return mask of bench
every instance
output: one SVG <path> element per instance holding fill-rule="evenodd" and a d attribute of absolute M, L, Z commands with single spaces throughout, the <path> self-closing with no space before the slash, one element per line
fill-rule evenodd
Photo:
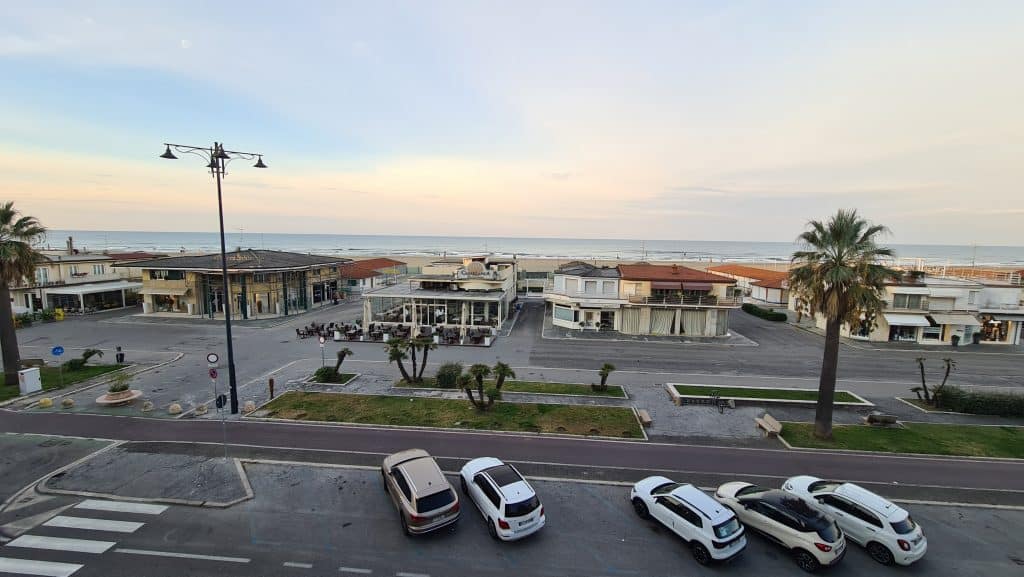
<path fill-rule="evenodd" d="M 895 426 L 899 425 L 897 416 L 895 415 L 885 414 L 876 412 L 872 412 L 863 418 L 865 424 L 875 426 Z"/>
<path fill-rule="evenodd" d="M 45 361 L 41 358 L 21 358 L 21 364 L 23 369 L 28 368 L 40 368 L 45 366 Z"/>
<path fill-rule="evenodd" d="M 777 437 L 782 430 L 782 425 L 773 417 L 766 412 L 763 417 L 755 418 L 756 427 L 763 430 L 765 437 Z"/>
<path fill-rule="evenodd" d="M 637 414 L 641 423 L 643 427 L 647 428 L 651 427 L 653 421 L 648 411 L 644 409 L 637 409 Z"/>

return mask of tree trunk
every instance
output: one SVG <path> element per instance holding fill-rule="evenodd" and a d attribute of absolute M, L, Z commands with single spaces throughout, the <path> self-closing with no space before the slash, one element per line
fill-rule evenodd
<path fill-rule="evenodd" d="M 409 349 L 411 354 L 411 367 L 413 371 L 412 375 L 413 379 L 413 382 L 417 382 L 419 380 L 417 376 L 417 367 L 416 352 L 417 348 L 414 343 L 409 345 Z"/>
<path fill-rule="evenodd" d="M 429 346 L 424 346 L 423 350 L 423 354 L 422 358 L 418 377 L 416 377 L 418 381 L 422 381 L 424 372 L 425 372 L 425 367 L 427 363 L 428 354 Z"/>
<path fill-rule="evenodd" d="M 339 354 L 337 357 L 337 361 L 335 367 L 335 373 L 338 373 L 342 364 L 346 357 L 346 355 L 344 354 Z"/>
<path fill-rule="evenodd" d="M 495 381 L 495 388 L 500 391 L 502 389 L 505 379 L 505 375 L 503 374 L 498 374 Z"/>
<path fill-rule="evenodd" d="M 2 348 L 2 355 L 4 370 L 4 384 L 18 386 L 18 371 L 21 367 L 16 332 L 14 326 L 10 291 L 6 282 L 0 282 L 0 348 Z"/>
<path fill-rule="evenodd" d="M 922 390 L 924 397 L 924 401 L 931 404 L 931 399 L 929 390 L 926 383 L 926 378 L 924 365 L 923 360 L 918 360 L 922 385 Z"/>
<path fill-rule="evenodd" d="M 819 383 L 818 399 L 816 407 L 814 437 L 821 439 L 832 439 L 833 406 L 838 364 L 839 342 L 841 322 L 839 318 L 827 320 L 824 351 Z"/>
<path fill-rule="evenodd" d="M 413 381 L 411 380 L 402 360 L 396 360 L 397 365 L 404 381 L 411 384 Z"/>

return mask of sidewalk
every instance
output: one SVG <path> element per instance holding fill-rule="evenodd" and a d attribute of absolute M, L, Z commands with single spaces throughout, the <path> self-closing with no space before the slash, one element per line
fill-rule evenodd
<path fill-rule="evenodd" d="M 730 346 L 745 346 L 754 347 L 759 346 L 756 342 L 732 330 L 726 335 L 721 337 L 706 337 L 655 335 L 633 335 L 612 331 L 575 330 L 554 326 L 550 317 L 545 315 L 541 338 L 548 339 L 577 340 L 585 340 L 607 342 L 633 342 L 693 345 Z"/>

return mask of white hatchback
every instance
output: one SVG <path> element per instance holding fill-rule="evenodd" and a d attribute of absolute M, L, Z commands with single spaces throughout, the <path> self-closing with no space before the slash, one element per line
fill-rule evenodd
<path fill-rule="evenodd" d="M 849 539 L 866 548 L 872 558 L 885 565 L 897 564 L 907 566 L 923 557 L 927 549 L 927 541 L 921 529 L 905 510 L 878 495 L 852 483 L 824 480 L 811 476 L 796 476 L 785 481 L 782 488 L 809 501 L 822 511 L 834 517 Z"/>
<path fill-rule="evenodd" d="M 544 509 L 532 487 L 514 467 L 495 458 L 484 457 L 471 460 L 460 471 L 461 489 L 475 504 L 487 523 L 489 533 L 493 538 L 505 541 L 517 540 L 537 532 L 545 525 Z"/>
<path fill-rule="evenodd" d="M 714 561 L 723 561 L 733 558 L 744 550 L 746 543 L 743 526 L 733 512 L 690 484 L 677 483 L 663 476 L 652 476 L 637 482 L 629 494 L 635 511 L 642 518 L 647 519 L 653 517 L 688 543 L 695 560 L 702 566 Z"/>

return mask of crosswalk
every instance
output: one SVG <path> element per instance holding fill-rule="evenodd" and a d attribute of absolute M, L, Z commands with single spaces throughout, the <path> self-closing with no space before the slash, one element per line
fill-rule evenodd
<path fill-rule="evenodd" d="M 135 520 L 163 513 L 169 507 L 162 505 L 89 499 L 78 503 L 34 528 L 31 533 L 23 534 L 5 544 L 0 551 L 0 574 L 27 575 L 45 577 L 70 577 L 85 566 L 89 556 L 103 554 L 118 544 L 112 539 L 135 532 L 145 525 L 145 521 Z M 35 558 L 43 551 L 47 551 L 50 558 L 56 556 L 60 561 Z"/>

